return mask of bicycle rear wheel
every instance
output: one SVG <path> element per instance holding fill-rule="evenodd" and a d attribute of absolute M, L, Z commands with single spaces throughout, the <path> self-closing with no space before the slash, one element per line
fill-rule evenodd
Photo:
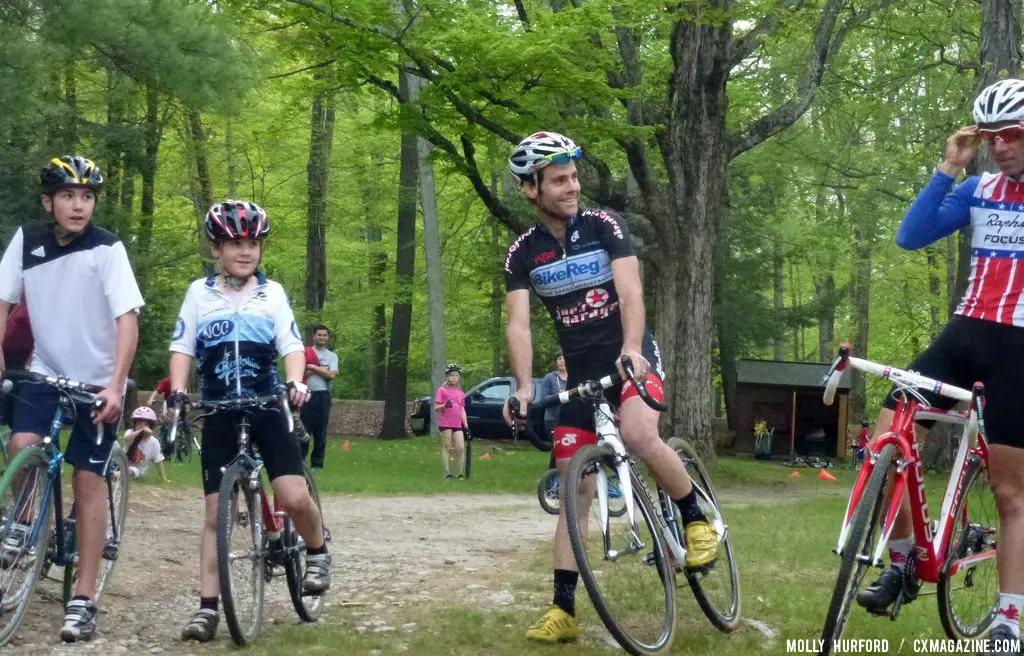
<path fill-rule="evenodd" d="M 306 545 L 295 530 L 290 518 L 286 517 L 284 534 L 282 534 L 283 544 L 287 554 L 284 565 L 290 595 L 297 614 L 305 622 L 316 622 L 321 615 L 324 607 L 324 593 L 313 595 L 303 593 L 302 582 L 305 571 L 305 563 Z M 330 536 L 325 526 L 319 496 L 309 467 L 304 464 L 304 473 L 307 489 L 317 509 L 323 529 L 325 542 L 330 541 Z"/>
<path fill-rule="evenodd" d="M 114 444 L 105 480 L 108 496 L 105 505 L 106 537 L 98 572 L 94 600 L 98 604 L 116 564 L 120 546 L 123 542 L 128 500 L 128 490 L 129 480 L 127 456 L 119 444 Z M 63 584 L 63 598 L 65 606 L 71 599 L 78 580 L 78 563 L 65 565 Z"/>
<path fill-rule="evenodd" d="M 580 449 L 570 462 L 564 478 L 566 513 L 569 534 L 579 571 L 597 612 L 611 634 L 627 652 L 636 656 L 666 653 L 670 650 L 676 626 L 674 591 L 675 587 L 674 570 L 668 561 L 664 539 L 653 508 L 637 477 L 631 474 L 636 526 L 635 531 L 627 516 L 609 516 L 603 526 L 598 504 L 594 498 L 595 475 L 609 476 L 615 470 L 616 456 L 610 447 L 603 445 L 589 445 Z"/>
<path fill-rule="evenodd" d="M 842 559 L 822 635 L 822 656 L 830 655 L 834 640 L 840 638 L 857 592 L 862 582 L 881 537 L 879 522 L 884 506 L 886 484 L 897 449 L 893 444 L 887 444 L 878 456 L 868 482 L 854 512 L 848 537 L 842 548 Z"/>
<path fill-rule="evenodd" d="M 739 624 L 741 604 L 738 570 L 727 524 L 724 519 L 707 472 L 692 446 L 682 438 L 670 438 L 667 442 L 684 464 L 697 493 L 699 505 L 718 535 L 719 543 L 716 561 L 710 566 L 694 571 L 686 570 L 685 574 L 696 600 L 704 613 L 714 626 L 725 632 L 733 631 Z M 675 516 L 676 529 L 685 546 L 685 532 L 681 518 L 676 511 Z"/>
<path fill-rule="evenodd" d="M 35 446 L 23 450 L 13 460 L 0 479 L 0 646 L 5 645 L 15 633 L 24 616 L 46 560 L 52 521 L 50 510 L 52 496 L 45 495 L 49 480 L 47 474 L 48 460 L 41 447 Z M 35 543 L 31 539 L 32 534 L 36 536 Z"/>
<path fill-rule="evenodd" d="M 988 628 L 995 616 L 998 608 L 999 585 L 995 554 L 999 537 L 999 519 L 985 464 L 979 457 L 971 457 L 967 462 L 961 495 L 948 520 L 954 522 L 949 543 L 949 552 L 939 576 L 938 585 L 939 617 L 946 633 L 951 639 L 966 640 L 980 637 Z M 951 576 L 948 572 L 955 563 L 959 570 Z M 973 562 L 963 560 L 978 557 L 983 559 Z"/>
<path fill-rule="evenodd" d="M 224 474 L 219 492 L 217 522 L 217 554 L 219 579 L 224 616 L 233 640 L 238 645 L 251 644 L 258 635 L 261 627 L 265 578 L 266 552 L 261 500 L 262 488 L 251 489 L 249 471 L 239 461 L 229 466 Z"/>
<path fill-rule="evenodd" d="M 560 505 L 559 482 L 559 473 L 557 469 L 550 469 L 539 479 L 537 487 L 537 494 L 538 500 L 543 510 L 549 514 L 558 516 Z"/>

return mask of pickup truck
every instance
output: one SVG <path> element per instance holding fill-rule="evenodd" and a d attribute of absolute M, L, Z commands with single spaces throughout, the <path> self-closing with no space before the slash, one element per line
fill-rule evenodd
<path fill-rule="evenodd" d="M 505 424 L 502 414 L 502 409 L 506 401 L 518 387 L 513 377 L 493 377 L 479 384 L 466 392 L 466 410 L 471 435 L 475 438 L 500 439 L 511 439 L 511 429 Z M 433 397 L 425 396 L 416 399 L 410 421 L 414 432 L 419 435 L 425 435 L 429 431 L 430 414 L 433 410 Z M 529 421 L 534 433 L 542 439 L 547 439 L 544 429 L 543 410 L 536 410 L 531 406 L 529 413 Z M 533 378 L 533 398 L 538 399 L 541 378 Z"/>

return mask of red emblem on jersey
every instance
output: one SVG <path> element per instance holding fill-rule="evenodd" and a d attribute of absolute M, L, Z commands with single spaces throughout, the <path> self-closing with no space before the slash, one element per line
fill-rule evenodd
<path fill-rule="evenodd" d="M 540 253 L 533 258 L 534 264 L 543 264 L 551 261 L 555 259 L 557 255 L 556 251 L 552 250 L 546 251 Z"/>
<path fill-rule="evenodd" d="M 586 301 L 589 306 L 595 308 L 603 307 L 609 301 L 609 295 L 607 291 L 602 288 L 595 288 L 588 292 L 586 296 Z"/>

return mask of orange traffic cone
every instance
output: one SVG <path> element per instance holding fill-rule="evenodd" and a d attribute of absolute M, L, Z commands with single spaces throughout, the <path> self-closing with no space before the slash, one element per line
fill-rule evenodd
<path fill-rule="evenodd" d="M 794 471 L 788 476 L 791 478 L 797 478 L 801 475 L 799 471 Z"/>
<path fill-rule="evenodd" d="M 349 440 L 346 439 L 343 444 L 342 448 L 343 452 L 349 452 L 350 448 L 350 444 Z"/>
<path fill-rule="evenodd" d="M 491 454 L 489 453 L 484 453 L 481 457 L 480 459 L 483 460 L 490 460 L 491 458 Z"/>
<path fill-rule="evenodd" d="M 821 469 L 818 476 L 818 480 L 823 480 L 834 481 L 838 479 L 823 469 Z"/>

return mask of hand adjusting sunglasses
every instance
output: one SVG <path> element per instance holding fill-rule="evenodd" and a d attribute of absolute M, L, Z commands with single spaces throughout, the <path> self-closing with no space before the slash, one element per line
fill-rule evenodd
<path fill-rule="evenodd" d="M 542 158 L 552 164 L 559 165 L 565 165 L 576 159 L 580 159 L 581 155 L 581 147 L 577 147 L 571 151 L 564 151 L 550 154 Z"/>
<path fill-rule="evenodd" d="M 994 145 L 997 139 L 1004 143 L 1014 143 L 1024 138 L 1024 129 L 1018 124 L 1014 124 L 998 128 L 983 128 L 979 127 L 979 135 L 990 145 Z"/>

